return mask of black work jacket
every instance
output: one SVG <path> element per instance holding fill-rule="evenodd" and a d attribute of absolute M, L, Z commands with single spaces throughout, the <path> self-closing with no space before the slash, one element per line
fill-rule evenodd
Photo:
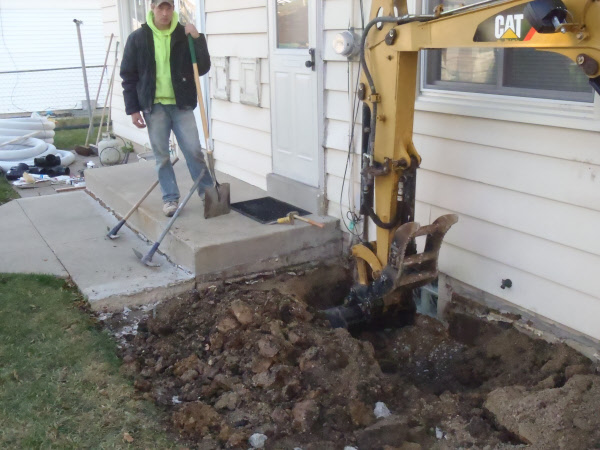
<path fill-rule="evenodd" d="M 130 115 L 141 111 L 150 111 L 154 102 L 156 87 L 156 65 L 153 32 L 147 24 L 143 24 L 140 28 L 131 33 L 126 44 L 120 69 L 126 113 Z M 187 37 L 182 24 L 178 24 L 171 35 L 170 50 L 170 57 L 171 77 L 177 106 L 182 109 L 195 108 L 197 104 L 197 96 L 192 62 Z M 205 36 L 202 34 L 194 41 L 199 73 L 203 75 L 209 71 L 211 65 Z"/>

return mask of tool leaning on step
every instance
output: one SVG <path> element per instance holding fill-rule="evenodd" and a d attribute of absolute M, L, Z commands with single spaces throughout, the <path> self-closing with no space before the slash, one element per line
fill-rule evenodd
<path fill-rule="evenodd" d="M 126 111 L 135 126 L 142 129 L 148 127 L 150 143 L 156 158 L 156 167 L 163 197 L 163 213 L 170 218 L 177 209 L 180 195 L 172 165 L 169 160 L 169 137 L 172 130 L 184 155 L 192 179 L 196 180 L 201 176 L 198 192 L 202 198 L 206 188 L 213 186 L 213 181 L 202 154 L 198 130 L 193 112 L 197 104 L 197 94 L 191 57 L 186 35 L 192 35 L 200 75 L 207 73 L 210 68 L 210 59 L 205 37 L 191 24 L 184 26 L 178 23 L 178 14 L 174 10 L 174 1 L 153 0 L 145 24 L 129 36 L 125 47 L 120 73 L 122 82 Z"/>

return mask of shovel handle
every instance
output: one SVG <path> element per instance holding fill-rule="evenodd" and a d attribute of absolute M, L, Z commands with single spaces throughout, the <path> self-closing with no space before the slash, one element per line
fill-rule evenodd
<path fill-rule="evenodd" d="M 303 221 L 310 224 L 311 225 L 316 226 L 320 228 L 324 228 L 325 225 L 323 223 L 317 222 L 307 218 L 297 215 L 296 214 L 295 219 L 297 219 Z"/>
<path fill-rule="evenodd" d="M 200 78 L 198 68 L 197 61 L 194 44 L 192 36 L 188 33 L 188 42 L 193 65 L 194 75 L 194 79 L 196 87 L 197 95 L 202 123 L 206 146 L 207 152 L 212 152 L 208 144 L 209 135 L 208 122 L 206 114 L 204 107 L 204 103 L 203 96 L 200 84 L 199 79 Z"/>
<path fill-rule="evenodd" d="M 204 105 L 204 101 L 199 79 L 200 79 L 197 62 L 196 54 L 192 36 L 188 34 L 188 41 L 194 72 L 194 79 L 196 87 L 198 103 L 202 124 L 205 141 L 205 145 L 207 153 L 208 165 L 209 172 L 213 179 L 213 180 L 218 191 L 219 184 L 216 179 L 214 167 L 214 163 L 213 150 L 209 143 L 209 132 L 208 121 Z"/>

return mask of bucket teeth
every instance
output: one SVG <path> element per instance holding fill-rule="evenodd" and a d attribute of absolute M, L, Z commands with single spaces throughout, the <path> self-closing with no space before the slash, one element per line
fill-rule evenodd
<path fill-rule="evenodd" d="M 398 228 L 395 234 L 393 245 L 397 250 L 395 260 L 390 262 L 397 272 L 394 284 L 396 289 L 401 288 L 411 290 L 434 281 L 438 276 L 438 259 L 441 246 L 445 235 L 448 231 L 459 219 L 454 213 L 438 217 L 432 224 L 421 227 L 415 223 L 407 223 Z M 412 240 L 421 236 L 427 236 L 423 252 L 407 255 L 407 249 Z"/>
<path fill-rule="evenodd" d="M 423 227 L 414 222 L 405 223 L 396 230 L 390 251 L 390 259 L 387 266 L 383 268 L 379 277 L 367 285 L 358 284 L 353 287 L 343 306 L 336 307 L 325 311 L 325 315 L 333 327 L 347 327 L 362 323 L 376 322 L 397 310 L 405 308 L 412 290 L 432 282 L 438 277 L 438 261 L 439 253 L 444 236 L 448 231 L 458 220 L 458 216 L 454 214 L 449 214 L 440 217 L 431 224 Z M 414 240 L 421 236 L 427 236 L 423 252 L 418 254 Z"/>

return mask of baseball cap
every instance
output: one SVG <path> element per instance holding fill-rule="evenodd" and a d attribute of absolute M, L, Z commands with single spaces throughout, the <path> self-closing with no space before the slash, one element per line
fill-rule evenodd
<path fill-rule="evenodd" d="M 151 4 L 159 5 L 163 3 L 168 3 L 173 6 L 174 6 L 174 0 L 152 0 Z"/>

